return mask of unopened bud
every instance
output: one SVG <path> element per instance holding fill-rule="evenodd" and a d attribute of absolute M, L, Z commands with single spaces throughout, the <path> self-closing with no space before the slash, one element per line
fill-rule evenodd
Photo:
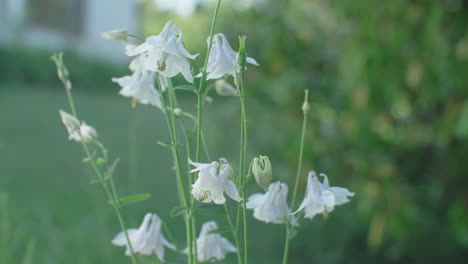
<path fill-rule="evenodd" d="M 260 156 L 253 159 L 252 171 L 256 181 L 259 186 L 266 190 L 268 189 L 268 187 L 272 180 L 272 167 L 269 158 L 266 156 Z"/>
<path fill-rule="evenodd" d="M 179 108 L 175 108 L 174 110 L 174 114 L 177 116 L 179 116 L 184 112 Z"/>
<path fill-rule="evenodd" d="M 310 112 L 309 95 L 309 90 L 306 89 L 305 91 L 304 102 L 302 106 L 302 110 L 304 114 L 305 115 L 306 115 Z"/>
<path fill-rule="evenodd" d="M 309 102 L 305 101 L 302 106 L 302 112 L 303 110 L 304 114 L 308 114 L 306 113 L 310 112 L 310 106 Z"/>
<path fill-rule="evenodd" d="M 98 135 L 96 130 L 92 127 L 83 122 L 81 126 L 80 127 L 80 133 L 83 141 L 87 143 L 88 143 L 96 139 L 97 139 Z"/>
<path fill-rule="evenodd" d="M 213 102 L 213 98 L 209 96 L 205 96 L 204 98 L 204 102 L 205 104 L 209 104 Z"/>
<path fill-rule="evenodd" d="M 223 79 L 219 79 L 214 84 L 216 92 L 221 96 L 237 96 L 239 95 L 238 90 L 228 83 Z"/>
<path fill-rule="evenodd" d="M 127 41 L 128 39 L 128 30 L 126 29 L 115 29 L 117 30 L 113 30 L 101 33 L 101 37 L 104 39 L 120 41 Z"/>

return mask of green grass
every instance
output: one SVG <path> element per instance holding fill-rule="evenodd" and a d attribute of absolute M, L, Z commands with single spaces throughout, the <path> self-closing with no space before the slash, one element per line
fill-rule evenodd
<path fill-rule="evenodd" d="M 2 122 L 0 133 L 0 155 L 1 165 L 0 190 L 8 195 L 8 222 L 10 226 L 7 247 L 12 263 L 20 263 L 28 246 L 33 255 L 33 263 L 128 263 L 127 257 L 123 256 L 123 249 L 111 245 L 110 240 L 119 230 L 117 220 L 99 184 L 89 184 L 94 176 L 88 164 L 81 162 L 84 156 L 80 145 L 68 140 L 66 131 L 59 118 L 58 109 L 68 110 L 65 94 L 57 84 L 57 90 L 41 87 L 27 88 L 20 85 L 0 88 L 0 118 Z M 111 158 L 121 158 L 115 174 L 119 195 L 148 192 L 154 196 L 150 199 L 123 209 L 124 217 L 132 227 L 138 226 L 144 213 L 150 211 L 158 213 L 168 225 L 179 247 L 185 247 L 181 218 L 171 218 L 169 214 L 172 208 L 177 205 L 175 178 L 171 170 L 170 152 L 155 142 L 168 140 L 163 116 L 157 109 L 139 105 L 135 109 L 131 108 L 129 100 L 120 96 L 114 91 L 95 94 L 73 89 L 79 117 L 97 129 L 101 140 L 109 149 Z M 251 238 L 252 257 L 261 256 L 263 261 L 280 259 L 283 230 L 282 226 L 266 225 L 251 220 L 253 232 Z M 230 104 L 222 103 L 209 107 L 209 117 L 224 121 L 227 115 L 235 114 L 236 100 Z M 218 153 L 226 146 L 235 146 L 237 137 L 231 142 L 221 135 L 224 140 L 215 139 L 214 154 Z M 236 135 L 237 117 L 224 124 L 228 134 Z M 219 133 L 216 120 L 206 120 L 210 136 Z M 223 228 L 226 223 L 223 216 L 202 216 L 199 222 L 214 218 Z M 227 154 L 230 159 L 237 158 L 237 150 L 231 147 Z M 267 241 L 259 234 L 267 232 L 272 239 Z M 168 258 L 178 258 L 177 254 L 168 253 Z M 215 110 L 221 107 L 231 109 L 224 112 Z M 272 246 L 277 253 L 271 254 Z M 227 260 L 235 261 L 234 255 Z"/>

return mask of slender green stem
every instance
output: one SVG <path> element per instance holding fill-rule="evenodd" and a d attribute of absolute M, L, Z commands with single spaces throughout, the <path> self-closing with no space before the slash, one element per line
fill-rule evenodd
<path fill-rule="evenodd" d="M 183 181 L 181 173 L 181 167 L 180 158 L 177 147 L 177 135 L 175 123 L 174 109 L 173 104 L 172 96 L 168 95 L 169 99 L 170 108 L 168 109 L 160 81 L 157 75 L 156 79 L 158 83 L 158 88 L 160 93 L 163 110 L 167 124 L 173 146 L 171 147 L 174 161 L 176 166 L 176 180 L 179 197 L 180 202 L 182 206 L 186 207 L 188 204 L 185 189 L 184 191 Z M 188 212 L 184 212 L 184 220 L 186 228 L 186 236 L 188 251 L 188 260 L 189 264 L 193 264 L 193 248 L 191 228 Z M 170 86 L 170 91 L 167 93 L 172 93 L 172 89 Z"/>
<path fill-rule="evenodd" d="M 195 162 L 199 162 L 200 149 L 201 143 L 202 116 L 202 98 L 203 94 L 202 92 L 203 84 L 206 78 L 207 71 L 207 67 L 209 55 L 212 47 L 214 30 L 216 22 L 217 16 L 221 2 L 221 0 L 218 0 L 214 13 L 211 25 L 210 34 L 210 41 L 208 45 L 208 48 L 202 72 L 202 75 L 199 83 L 199 87 L 197 93 L 197 105 L 198 109 L 197 114 L 197 136 L 196 147 Z"/>
<path fill-rule="evenodd" d="M 238 236 L 238 229 L 237 227 L 235 228 L 231 218 L 230 212 L 228 208 L 226 203 L 225 202 L 224 207 L 226 213 L 226 217 L 233 236 L 235 241 L 236 246 L 238 250 L 237 259 L 238 257 L 238 264 L 242 264 L 242 256 L 240 252 L 240 242 Z"/>
<path fill-rule="evenodd" d="M 217 16 L 221 2 L 221 0 L 218 0 L 214 13 L 211 25 L 210 34 L 210 41 L 208 45 L 208 48 L 202 72 L 202 75 L 199 83 L 199 87 L 197 93 L 197 133 L 196 146 L 195 161 L 199 163 L 200 153 L 200 149 L 202 133 L 202 106 L 203 108 L 202 98 L 203 94 L 202 93 L 203 83 L 206 79 L 207 67 L 209 55 L 212 47 L 214 30 Z M 193 222 L 193 226 L 195 226 L 195 219 Z M 192 198 L 191 202 L 194 203 L 194 201 Z"/>
<path fill-rule="evenodd" d="M 302 167 L 303 153 L 307 123 L 308 115 L 309 110 L 303 107 L 303 119 L 301 135 L 300 147 L 299 154 L 297 171 L 293 193 L 290 209 L 291 207 L 292 211 L 295 207 L 296 198 L 301 174 Z M 287 264 L 288 260 L 289 247 L 290 235 L 290 222 L 288 218 L 288 222 L 284 225 L 286 225 L 286 234 L 284 251 L 283 256 L 283 264 Z M 308 107 L 308 90 L 305 90 L 304 106 L 306 103 Z"/>
<path fill-rule="evenodd" d="M 194 264 L 198 263 L 198 259 L 197 255 L 198 253 L 197 249 L 196 236 L 196 220 L 195 213 L 193 209 L 195 204 L 195 200 L 193 196 L 190 195 L 190 208 L 192 208 L 188 216 L 189 217 L 192 246 L 192 250 L 194 255 L 192 257 L 192 261 Z M 187 172 L 190 167 L 189 161 L 191 154 L 191 142 L 187 134 L 187 130 L 184 123 L 181 119 L 178 119 L 180 126 L 182 129 L 182 133 L 184 137 L 186 148 Z M 173 103 L 172 108 L 172 113 L 174 114 L 173 108 L 179 107 L 176 94 L 173 88 L 172 80 L 168 79 L 169 89 L 169 95 L 172 99 Z M 188 186 L 189 191 L 194 181 L 194 177 L 189 173 L 187 173 L 188 181 Z"/>
<path fill-rule="evenodd" d="M 129 238 L 128 232 L 124 221 L 122 217 L 119 209 L 117 205 L 118 199 L 115 193 L 115 188 L 109 191 L 109 187 L 105 181 L 104 176 L 85 142 L 82 142 L 82 145 L 87 157 L 90 161 L 95 172 L 99 180 L 102 184 L 107 195 L 111 202 L 111 204 L 115 211 L 121 228 L 124 233 L 131 255 L 132 263 L 135 264 L 137 263 L 134 252 L 133 247 Z M 68 101 L 73 115 L 78 119 L 77 113 L 71 93 L 71 89 L 65 89 L 66 91 Z"/>

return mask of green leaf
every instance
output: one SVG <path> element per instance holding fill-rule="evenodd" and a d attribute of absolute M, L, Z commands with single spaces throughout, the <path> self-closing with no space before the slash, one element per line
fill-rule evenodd
<path fill-rule="evenodd" d="M 180 144 L 165 143 L 166 142 L 157 141 L 157 145 L 158 144 L 164 147 L 169 148 L 175 148 Z"/>
<path fill-rule="evenodd" d="M 106 162 L 103 158 L 99 158 L 96 160 L 96 164 L 98 165 L 102 165 L 106 163 Z"/>
<path fill-rule="evenodd" d="M 176 206 L 171 210 L 170 215 L 172 217 L 176 217 L 182 214 L 187 210 L 189 210 L 189 208 L 184 206 L 179 205 L 177 206 Z"/>
<path fill-rule="evenodd" d="M 210 215 L 224 215 L 224 210 L 223 206 L 216 205 L 210 204 L 204 204 L 197 206 L 195 209 L 195 211 L 201 214 Z"/>
<path fill-rule="evenodd" d="M 151 196 L 151 194 L 145 193 L 141 194 L 138 194 L 124 197 L 119 199 L 119 200 L 117 203 L 117 207 L 122 207 L 126 205 L 134 203 L 143 201 L 149 199 Z"/>
<path fill-rule="evenodd" d="M 104 180 L 106 180 L 110 179 L 113 175 L 116 167 L 120 159 L 118 157 L 108 168 L 105 172 L 104 175 Z"/>
<path fill-rule="evenodd" d="M 216 233 L 220 234 L 230 232 L 236 231 L 234 229 L 230 228 L 220 228 L 222 229 L 218 229 L 210 232 L 211 233 Z"/>
<path fill-rule="evenodd" d="M 92 180 L 91 179 L 90 184 L 102 183 L 105 181 L 98 179 L 94 180 Z"/>
<path fill-rule="evenodd" d="M 181 85 L 174 87 L 174 90 L 182 90 L 195 92 L 195 90 L 193 86 L 189 85 Z"/>
<path fill-rule="evenodd" d="M 291 240 L 296 237 L 298 233 L 297 229 L 291 229 L 288 234 L 288 240 Z"/>

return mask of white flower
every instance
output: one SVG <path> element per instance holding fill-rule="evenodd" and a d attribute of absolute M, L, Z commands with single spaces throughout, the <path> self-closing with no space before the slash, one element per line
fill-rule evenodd
<path fill-rule="evenodd" d="M 162 108 L 160 95 L 156 89 L 154 85 L 155 79 L 155 73 L 148 71 L 144 69 L 143 62 L 144 58 L 142 56 L 138 56 L 131 61 L 129 68 L 133 71 L 133 75 L 126 76 L 119 78 L 113 78 L 112 81 L 117 83 L 123 88 L 118 92 L 122 95 L 126 97 L 130 97 L 142 104 L 149 104 L 157 107 L 161 109 Z"/>
<path fill-rule="evenodd" d="M 161 226 L 162 224 L 160 218 L 155 214 L 147 213 L 144 218 L 142 223 L 138 229 L 128 229 L 127 231 L 134 253 L 139 253 L 143 255 L 150 255 L 155 253 L 160 260 L 164 262 L 164 246 L 174 250 L 176 249 L 174 245 L 170 244 L 163 236 L 161 230 Z M 125 253 L 127 256 L 132 255 L 124 232 L 119 232 L 112 241 L 113 244 L 117 246 L 126 246 L 126 250 Z"/>
<path fill-rule="evenodd" d="M 347 189 L 339 187 L 330 187 L 327 176 L 321 172 L 320 176 L 324 177 L 323 183 L 320 183 L 316 174 L 314 171 L 310 171 L 308 175 L 308 180 L 307 184 L 306 195 L 302 203 L 299 208 L 294 214 L 305 208 L 305 213 L 304 218 L 312 218 L 316 215 L 322 213 L 329 213 L 333 211 L 335 206 L 343 204 L 349 202 L 348 197 L 354 196 L 354 193 L 349 192 Z"/>
<path fill-rule="evenodd" d="M 183 44 L 183 31 L 172 21 L 166 22 L 166 24 L 162 32 L 157 36 L 151 36 L 146 38 L 145 42 L 130 51 L 125 53 L 129 56 L 134 56 L 140 54 L 144 55 L 144 61 L 143 63 L 146 70 L 157 72 L 166 77 L 173 77 L 180 72 L 188 82 L 193 83 L 193 78 L 190 69 L 190 65 L 186 58 L 193 59 L 198 55 L 191 55 L 185 48 Z"/>
<path fill-rule="evenodd" d="M 80 123 L 78 119 L 77 119 L 72 115 L 62 110 L 58 110 L 61 117 L 61 119 L 67 130 L 69 135 L 69 140 L 73 140 L 79 142 L 81 141 L 80 130 Z"/>
<path fill-rule="evenodd" d="M 207 80 L 212 79 L 217 79 L 222 77 L 225 75 L 230 75 L 234 76 L 238 72 L 240 67 L 237 60 L 238 53 L 234 51 L 229 44 L 224 34 L 220 33 L 213 36 L 213 41 L 212 48 L 210 51 L 208 63 L 207 68 L 208 75 L 207 76 Z M 247 63 L 252 64 L 258 66 L 259 64 L 253 58 L 249 57 L 247 59 Z M 207 41 L 209 46 L 210 38 L 208 37 Z"/>
<path fill-rule="evenodd" d="M 224 259 L 227 254 L 231 252 L 233 253 L 237 252 L 237 248 L 226 239 L 219 234 L 218 233 L 209 233 L 218 229 L 218 225 L 213 220 L 208 222 L 204 223 L 201 229 L 200 234 L 196 241 L 197 245 L 197 256 L 199 262 L 208 262 L 206 261 L 215 262 Z M 188 249 L 185 249 L 183 253 L 188 254 Z"/>
<path fill-rule="evenodd" d="M 287 184 L 279 182 L 274 182 L 269 185 L 268 190 L 265 194 L 254 194 L 249 197 L 246 205 L 248 209 L 254 209 L 254 217 L 259 220 L 268 223 L 273 223 L 278 224 L 285 223 L 289 219 L 290 211 L 287 202 L 287 198 L 288 188 Z M 294 224 L 295 220 L 291 218 L 291 222 Z"/>
<path fill-rule="evenodd" d="M 230 165 L 222 158 L 220 164 L 216 161 L 206 164 L 189 161 L 192 165 L 196 167 L 195 169 L 191 170 L 191 173 L 199 171 L 198 178 L 192 186 L 192 195 L 198 200 L 204 203 L 208 203 L 213 202 L 217 204 L 224 204 L 226 200 L 224 196 L 224 191 L 232 199 L 238 202 L 242 199 L 239 195 L 237 188 L 233 181 L 229 179 Z"/>
<path fill-rule="evenodd" d="M 81 137 L 84 142 L 88 143 L 92 141 L 98 137 L 97 131 L 92 127 L 88 125 L 83 121 L 80 127 L 80 133 Z"/>

